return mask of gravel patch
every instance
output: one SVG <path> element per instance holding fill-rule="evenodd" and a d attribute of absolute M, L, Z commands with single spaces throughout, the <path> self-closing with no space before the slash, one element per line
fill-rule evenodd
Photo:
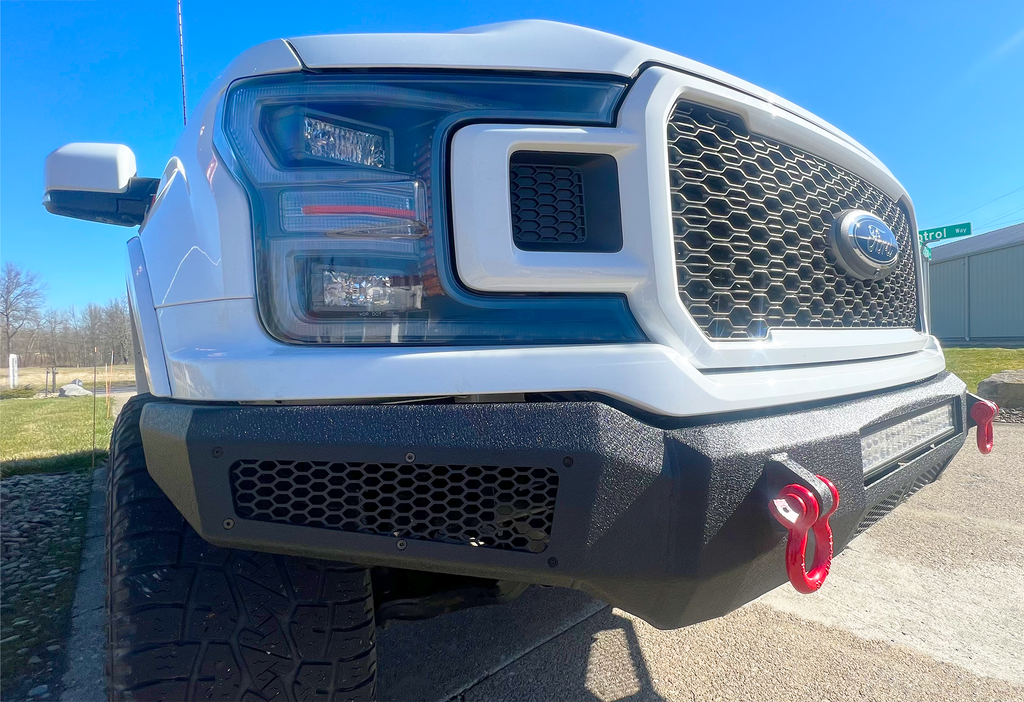
<path fill-rule="evenodd" d="M 1018 408 L 1001 408 L 994 419 L 995 422 L 1014 423 L 1024 424 L 1024 409 Z"/>
<path fill-rule="evenodd" d="M 3 662 L 0 696 L 6 700 L 24 699 L 43 700 L 53 697 L 62 672 L 65 654 L 64 645 L 69 623 L 81 551 L 92 475 L 87 473 L 25 475 L 6 478 L 0 483 L 0 582 L 0 656 Z"/>

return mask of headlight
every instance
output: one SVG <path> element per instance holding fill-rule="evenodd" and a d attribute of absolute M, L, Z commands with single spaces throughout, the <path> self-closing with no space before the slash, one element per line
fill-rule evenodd
<path fill-rule="evenodd" d="M 446 165 L 449 136 L 462 124 L 472 121 L 612 125 L 615 108 L 626 87 L 622 81 L 586 78 L 497 77 L 468 74 L 401 75 L 365 74 L 306 74 L 238 81 L 228 93 L 215 137 L 219 153 L 248 192 L 253 214 L 258 306 L 264 326 L 276 338 L 288 342 L 346 344 L 525 344 L 642 341 L 644 337 L 620 295 L 483 295 L 468 290 L 456 279 L 448 233 Z"/>

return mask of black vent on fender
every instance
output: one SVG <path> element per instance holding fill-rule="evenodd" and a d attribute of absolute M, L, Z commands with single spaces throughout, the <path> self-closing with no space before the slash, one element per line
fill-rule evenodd
<path fill-rule="evenodd" d="M 558 485 L 558 472 L 548 467 L 368 463 L 243 459 L 231 465 L 230 476 L 235 512 L 242 518 L 261 521 L 535 553 L 545 551 L 551 535 Z"/>
<path fill-rule="evenodd" d="M 510 158 L 510 204 L 514 246 L 522 250 L 533 251 L 614 252 L 622 248 L 622 237 L 617 168 L 614 157 L 606 154 L 591 154 L 519 151 Z"/>

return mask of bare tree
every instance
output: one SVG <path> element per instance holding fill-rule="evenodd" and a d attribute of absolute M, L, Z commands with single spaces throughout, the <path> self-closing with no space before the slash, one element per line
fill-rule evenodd
<path fill-rule="evenodd" d="M 106 347 L 112 355 L 115 362 L 124 364 L 128 362 L 132 352 L 131 326 L 126 295 L 117 298 L 111 299 L 104 311 L 106 332 Z"/>
<path fill-rule="evenodd" d="M 83 366 L 88 364 L 87 360 L 89 357 L 86 351 L 87 342 L 84 337 L 84 324 L 82 316 L 76 309 L 74 305 L 71 305 L 66 314 L 68 332 L 67 337 L 69 355 L 72 360 L 70 365 L 79 366 Z"/>
<path fill-rule="evenodd" d="M 58 365 L 58 350 L 64 330 L 65 322 L 64 316 L 59 310 L 50 308 L 46 310 L 43 316 L 43 324 L 46 334 L 49 347 L 49 354 L 51 358 L 51 363 L 54 367 Z"/>
<path fill-rule="evenodd" d="M 85 365 L 89 365 L 95 360 L 102 364 L 105 334 L 105 320 L 104 309 L 98 304 L 90 302 L 86 306 L 81 318 L 85 339 L 87 343 L 86 350 Z M 95 357 L 97 353 L 101 354 Z"/>
<path fill-rule="evenodd" d="M 43 287 L 35 273 L 24 270 L 9 261 L 0 272 L 0 325 L 2 325 L 4 347 L 1 362 L 6 365 L 12 346 L 12 341 L 25 325 L 38 319 L 39 311 L 43 301 Z"/>
<path fill-rule="evenodd" d="M 126 295 L 111 299 L 105 306 L 90 302 L 81 311 L 74 306 L 63 309 L 41 307 L 44 287 L 37 276 L 12 264 L 6 264 L 2 271 L 3 279 L 0 288 L 0 340 L 3 344 L 3 361 L 12 353 L 18 354 L 21 365 L 88 366 L 95 361 L 99 363 L 130 364 L 134 361 L 129 308 Z"/>

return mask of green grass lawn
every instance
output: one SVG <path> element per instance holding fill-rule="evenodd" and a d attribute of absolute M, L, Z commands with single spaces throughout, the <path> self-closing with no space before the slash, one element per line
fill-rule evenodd
<path fill-rule="evenodd" d="M 93 397 L 71 397 L 44 399 L 6 399 L 0 402 L 0 474 L 4 477 L 19 474 L 76 470 L 88 468 L 91 463 L 93 415 Z M 106 416 L 106 403 L 104 398 L 97 398 L 95 446 L 97 450 L 97 460 L 106 457 L 114 419 Z"/>
<path fill-rule="evenodd" d="M 961 378 L 967 384 L 969 392 L 976 392 L 978 383 L 993 374 L 1005 370 L 1024 369 L 1024 349 L 986 348 L 943 348 L 947 369 Z"/>

